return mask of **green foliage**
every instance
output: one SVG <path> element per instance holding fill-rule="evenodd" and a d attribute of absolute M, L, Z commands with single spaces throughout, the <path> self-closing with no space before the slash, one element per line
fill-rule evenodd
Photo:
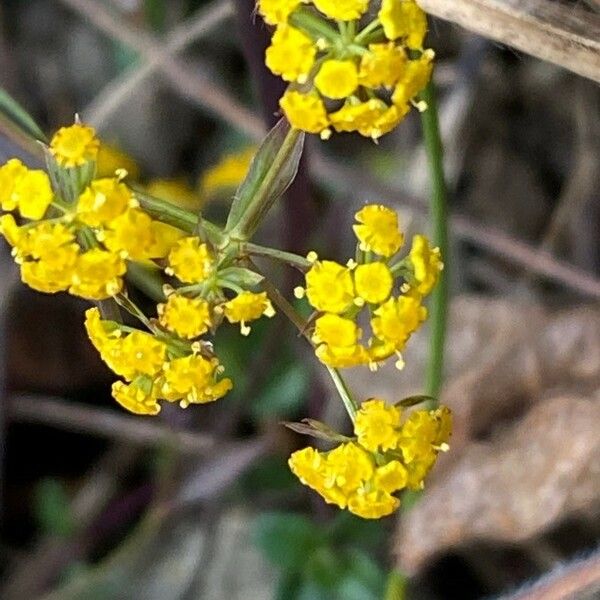
<path fill-rule="evenodd" d="M 75 524 L 70 509 L 69 498 L 61 482 L 55 479 L 42 479 L 36 489 L 34 504 L 35 515 L 41 531 L 48 535 L 53 535 L 63 537 L 71 536 L 75 529 Z"/>
<path fill-rule="evenodd" d="M 15 125 L 24 133 L 30 137 L 37 140 L 46 142 L 47 138 L 41 129 L 27 111 L 24 110 L 17 101 L 10 96 L 6 91 L 0 88 L 0 114 L 7 118 L 11 122 Z"/>
<path fill-rule="evenodd" d="M 325 527 L 298 513 L 269 513 L 259 517 L 254 524 L 254 540 L 269 561 L 279 568 L 281 575 L 275 600 L 381 600 L 384 590 L 385 574 L 373 557 L 383 538 L 383 531 L 379 523 L 371 523 L 343 513 L 336 517 L 330 525 Z"/>

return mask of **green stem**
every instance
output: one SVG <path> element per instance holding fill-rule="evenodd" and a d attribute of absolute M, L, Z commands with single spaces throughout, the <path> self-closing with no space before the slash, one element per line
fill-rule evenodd
<path fill-rule="evenodd" d="M 384 600 L 404 600 L 406 597 L 406 589 L 407 579 L 405 575 L 399 571 L 393 570 L 388 576 Z"/>
<path fill-rule="evenodd" d="M 323 38 L 334 44 L 339 38 L 339 34 L 329 23 L 310 11 L 302 8 L 300 8 L 292 13 L 289 19 L 290 25 L 300 29 L 314 39 Z"/>
<path fill-rule="evenodd" d="M 307 330 L 309 325 L 303 318 L 285 298 L 274 285 L 265 278 L 262 284 L 270 299 L 278 308 L 295 326 L 302 335 L 313 345 Z M 326 366 L 328 372 L 351 420 L 354 423 L 358 407 L 344 379 L 337 369 Z"/>
<path fill-rule="evenodd" d="M 297 141 L 302 132 L 294 127 L 290 127 L 267 172 L 261 182 L 253 198 L 245 208 L 243 213 L 239 220 L 233 227 L 229 233 L 231 238 L 242 240 L 250 238 L 277 198 L 273 193 L 274 183 L 279 176 L 295 147 Z"/>
<path fill-rule="evenodd" d="M 167 201 L 152 197 L 137 189 L 134 189 L 135 195 L 141 206 L 150 216 L 164 223 L 171 225 L 189 233 L 194 233 L 198 225 L 198 218 L 194 213 L 178 207 Z"/>
<path fill-rule="evenodd" d="M 427 103 L 428 107 L 421 115 L 424 141 L 428 159 L 432 191 L 430 209 L 433 228 L 433 243 L 439 247 L 444 261 L 445 267 L 431 296 L 430 316 L 431 330 L 429 359 L 426 375 L 426 394 L 438 399 L 442 383 L 444 360 L 444 352 L 447 324 L 448 282 L 448 268 L 449 258 L 448 235 L 447 200 L 447 191 L 443 167 L 443 147 L 440 133 L 435 90 L 432 80 L 421 94 L 421 99 Z"/>
<path fill-rule="evenodd" d="M 355 422 L 356 414 L 358 411 L 358 405 L 352 396 L 346 383 L 339 371 L 331 367 L 327 366 L 327 370 L 341 398 L 345 408 L 353 423 Z"/>
<path fill-rule="evenodd" d="M 271 248 L 265 247 L 253 243 L 245 242 L 240 244 L 240 252 L 255 256 L 260 256 L 270 258 L 277 261 L 285 263 L 302 271 L 306 271 L 311 267 L 311 263 L 305 258 L 299 255 Z"/>

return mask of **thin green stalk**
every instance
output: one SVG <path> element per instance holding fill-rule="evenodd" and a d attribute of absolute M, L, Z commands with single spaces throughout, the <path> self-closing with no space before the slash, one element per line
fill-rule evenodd
<path fill-rule="evenodd" d="M 198 225 L 198 218 L 194 213 L 178 207 L 169 202 L 148 195 L 139 190 L 134 188 L 135 195 L 141 206 L 150 216 L 165 223 L 176 227 L 190 233 L 194 233 Z"/>
<path fill-rule="evenodd" d="M 435 91 L 433 80 L 421 94 L 421 99 L 427 103 L 428 107 L 421 115 L 422 126 L 429 167 L 431 182 L 431 192 L 430 211 L 433 228 L 433 241 L 440 249 L 445 267 L 431 296 L 430 315 L 430 351 L 426 374 L 426 394 L 435 398 L 439 397 L 443 375 L 445 342 L 447 326 L 448 280 L 449 249 L 448 241 L 447 192 L 443 166 L 443 148 L 440 132 Z"/>
<path fill-rule="evenodd" d="M 264 247 L 253 243 L 245 242 L 240 245 L 240 251 L 248 253 L 249 255 L 266 257 L 292 266 L 302 271 L 305 271 L 311 267 L 311 263 L 305 258 L 299 255 L 267 247 Z"/>
<path fill-rule="evenodd" d="M 341 398 L 345 408 L 353 423 L 355 422 L 356 414 L 358 411 L 358 406 L 353 398 L 345 381 L 338 370 L 331 367 L 327 366 L 327 370 Z"/>
<path fill-rule="evenodd" d="M 273 304 L 295 325 L 298 330 L 309 342 L 312 347 L 312 342 L 307 330 L 307 323 L 302 317 L 272 283 L 265 279 L 263 283 L 263 286 Z M 339 395 L 350 418 L 354 424 L 358 407 L 344 379 L 337 369 L 326 367 Z"/>
<path fill-rule="evenodd" d="M 273 161 L 251 201 L 245 208 L 242 216 L 229 233 L 231 238 L 242 240 L 250 238 L 277 198 L 272 192 L 274 184 L 293 150 L 302 131 L 291 126 L 273 160 Z"/>

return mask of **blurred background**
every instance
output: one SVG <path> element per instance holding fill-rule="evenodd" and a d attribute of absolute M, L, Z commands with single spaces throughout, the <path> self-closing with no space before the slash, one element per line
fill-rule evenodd
<path fill-rule="evenodd" d="M 487 598 L 599 598 L 600 430 L 600 206 L 600 90 L 595 82 L 434 18 L 428 42 L 438 55 L 436 74 L 451 200 L 451 308 L 444 390 L 440 399 L 456 413 L 452 450 L 439 461 L 422 496 L 406 500 L 402 515 L 372 524 L 334 510 L 294 479 L 285 464 L 290 452 L 307 443 L 279 424 L 310 415 L 342 430 L 349 424 L 309 349 L 281 317 L 258 324 L 248 340 L 232 331 L 218 338 L 217 349 L 236 389 L 216 404 L 182 410 L 165 405 L 158 419 L 128 416 L 110 398 L 111 375 L 86 339 L 81 320 L 85 304 L 65 295 L 43 296 L 20 285 L 6 245 L 0 245 L 0 390 L 1 480 L 0 597 L 7 599 L 197 599 L 366 600 L 382 598 L 392 568 L 409 575 L 408 597 L 420 600 Z M 106 146 L 102 164 L 109 174 L 120 165 L 156 195 L 222 221 L 254 148 L 276 116 L 282 84 L 267 73 L 261 61 L 269 34 L 249 0 L 2 0 L 0 7 L 0 84 L 50 133 L 76 115 L 96 127 Z M 260 241 L 302 253 L 311 249 L 340 261 L 353 253 L 350 229 L 355 210 L 368 200 L 396 207 L 408 233 L 427 228 L 428 181 L 418 113 L 376 144 L 348 135 L 309 140 L 298 180 L 259 232 Z M 357 396 L 395 399 L 422 392 L 428 335 L 425 329 L 410 342 L 405 371 L 349 372 Z M 31 146 L 0 116 L 0 164 L 14 156 L 36 165 Z M 538 1 L 585 19 L 592 34 L 600 32 L 597 2 Z M 298 283 L 294 275 L 264 265 L 285 292 Z M 541 576 L 558 595 L 518 589 Z M 141 290 L 136 297 L 151 310 L 153 303 Z"/>

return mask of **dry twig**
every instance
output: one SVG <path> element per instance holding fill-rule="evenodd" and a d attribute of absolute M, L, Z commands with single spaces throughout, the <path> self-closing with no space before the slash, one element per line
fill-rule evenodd
<path fill-rule="evenodd" d="M 424 10 L 433 15 L 458 24 L 467 29 L 485 37 L 516 48 L 534 56 L 561 66 L 600 83 L 600 18 L 593 13 L 574 6 L 568 6 L 549 0 L 418 0 Z"/>
<path fill-rule="evenodd" d="M 80 404 L 71 404 L 58 399 L 23 395 L 10 397 L 8 404 L 8 417 L 11 421 L 36 423 L 84 434 L 89 434 L 144 447 L 155 447 L 159 445 L 172 446 L 183 454 L 202 454 L 215 446 L 214 437 L 201 434 L 173 430 L 159 423 Z"/>

